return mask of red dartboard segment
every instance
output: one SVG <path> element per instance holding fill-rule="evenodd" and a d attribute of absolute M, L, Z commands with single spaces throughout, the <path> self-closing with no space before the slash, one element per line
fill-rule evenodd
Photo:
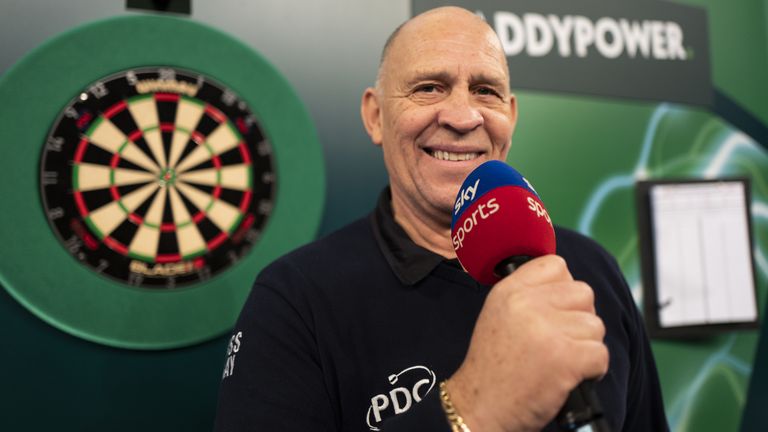
<path fill-rule="evenodd" d="M 178 254 L 164 254 L 162 255 L 157 255 L 155 258 L 155 262 L 160 263 L 173 263 L 181 261 L 182 257 Z"/>
<path fill-rule="evenodd" d="M 74 198 L 76 202 L 77 207 L 82 217 L 85 218 L 88 216 L 88 210 L 83 200 L 82 195 L 79 191 L 74 191 Z"/>
<path fill-rule="evenodd" d="M 135 141 L 143 135 L 143 133 L 142 131 L 137 129 L 138 130 L 135 130 L 128 135 L 128 140 L 131 141 Z"/>
<path fill-rule="evenodd" d="M 242 213 L 246 213 L 248 205 L 250 204 L 251 199 L 251 195 L 252 195 L 250 190 L 245 190 L 247 191 L 244 191 L 243 197 L 240 203 L 239 208 Z"/>
<path fill-rule="evenodd" d="M 126 108 L 128 106 L 127 105 L 125 101 L 121 101 L 109 108 L 104 112 L 104 117 L 108 119 L 109 119 Z"/>
<path fill-rule="evenodd" d="M 88 146 L 88 142 L 87 138 L 82 138 L 79 143 L 74 157 L 73 160 L 74 163 L 77 163 L 81 161 L 83 156 L 85 152 L 86 147 Z"/>
<path fill-rule="evenodd" d="M 239 238 L 252 226 L 255 221 L 255 217 L 252 215 L 248 215 L 245 220 L 241 223 L 241 225 L 232 237 L 235 238 Z"/>
<path fill-rule="evenodd" d="M 99 243 L 91 234 L 87 234 L 83 236 L 83 238 L 85 245 L 88 249 L 93 250 L 97 249 L 99 245 Z"/>
<path fill-rule="evenodd" d="M 109 189 L 111 195 L 114 201 L 120 201 L 121 197 L 117 187 L 113 185 Z"/>
<path fill-rule="evenodd" d="M 191 134 L 192 141 L 193 140 L 196 144 L 200 145 L 204 144 L 205 140 L 205 136 L 200 133 L 196 131 Z"/>
<path fill-rule="evenodd" d="M 228 237 L 226 233 L 222 232 L 208 243 L 208 251 L 213 250 L 219 247 L 227 238 Z"/>
<path fill-rule="evenodd" d="M 110 168 L 114 169 L 118 167 L 120 159 L 120 155 L 119 153 L 115 153 L 112 157 L 109 164 Z"/>
<path fill-rule="evenodd" d="M 194 223 L 200 223 L 205 217 L 205 213 L 204 211 L 200 211 L 192 217 Z"/>
<path fill-rule="evenodd" d="M 118 241 L 112 238 L 107 236 L 102 239 L 102 241 L 106 244 L 112 249 L 117 251 L 122 254 L 127 255 L 128 253 L 128 248 L 124 245 Z"/>
<path fill-rule="evenodd" d="M 205 112 L 219 123 L 227 123 L 227 119 L 225 115 L 211 105 L 206 105 L 205 108 Z"/>
<path fill-rule="evenodd" d="M 171 93 L 155 93 L 154 96 L 155 100 L 159 102 L 177 102 L 179 99 L 179 94 Z"/>
<path fill-rule="evenodd" d="M 243 159 L 244 163 L 249 164 L 251 163 L 251 160 L 250 155 L 244 142 L 241 142 L 238 147 L 240 151 L 241 156 Z"/>

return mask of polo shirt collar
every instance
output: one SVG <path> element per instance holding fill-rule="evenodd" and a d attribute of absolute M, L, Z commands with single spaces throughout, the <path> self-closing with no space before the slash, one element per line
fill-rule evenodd
<path fill-rule="evenodd" d="M 420 246 L 413 242 L 402 227 L 395 221 L 391 203 L 391 191 L 388 186 L 380 195 L 375 210 L 371 213 L 370 218 L 375 238 L 377 243 L 387 262 L 399 280 L 406 285 L 414 285 L 429 275 L 441 262 L 446 261 L 443 257 Z"/>

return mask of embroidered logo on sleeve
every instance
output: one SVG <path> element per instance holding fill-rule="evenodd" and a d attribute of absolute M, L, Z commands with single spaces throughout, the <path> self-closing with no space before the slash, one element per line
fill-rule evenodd
<path fill-rule="evenodd" d="M 434 372 L 425 366 L 416 365 L 405 369 L 398 373 L 389 375 L 388 381 L 392 388 L 387 392 L 373 396 L 366 415 L 366 423 L 371 431 L 380 431 L 378 425 L 387 417 L 404 413 L 421 400 L 433 389 L 436 380 Z"/>
<path fill-rule="evenodd" d="M 234 374 L 236 354 L 239 352 L 243 335 L 244 334 L 240 331 L 235 334 L 233 334 L 230 340 L 227 351 L 227 356 L 222 377 L 222 380 Z"/>

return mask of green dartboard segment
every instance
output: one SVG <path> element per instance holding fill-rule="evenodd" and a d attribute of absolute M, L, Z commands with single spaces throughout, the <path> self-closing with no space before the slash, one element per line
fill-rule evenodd
<path fill-rule="evenodd" d="M 314 237 L 321 218 L 324 194 L 324 169 L 320 145 L 308 114 L 289 84 L 266 60 L 230 36 L 189 20 L 156 16 L 127 16 L 91 23 L 63 34 L 45 43 L 0 77 L 0 145 L 2 149 L 0 194 L 6 204 L 0 214 L 0 284 L 18 301 L 43 320 L 60 329 L 90 341 L 123 348 L 156 349 L 178 347 L 204 341 L 230 329 L 258 271 L 273 259 Z"/>

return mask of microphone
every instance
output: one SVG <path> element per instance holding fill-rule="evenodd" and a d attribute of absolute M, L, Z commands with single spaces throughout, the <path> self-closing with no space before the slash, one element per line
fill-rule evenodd
<path fill-rule="evenodd" d="M 472 277 L 482 284 L 491 285 L 515 271 L 519 266 L 536 257 L 556 253 L 555 234 L 551 219 L 533 186 L 517 171 L 502 161 L 492 160 L 482 164 L 469 174 L 461 186 L 454 207 L 451 226 L 451 236 L 454 249 L 461 264 Z M 578 430 L 583 427 L 594 432 L 606 432 L 610 430 L 604 418 L 602 409 L 593 387 L 593 380 L 583 382 L 571 392 L 556 418 L 558 425 L 565 430 Z"/>

